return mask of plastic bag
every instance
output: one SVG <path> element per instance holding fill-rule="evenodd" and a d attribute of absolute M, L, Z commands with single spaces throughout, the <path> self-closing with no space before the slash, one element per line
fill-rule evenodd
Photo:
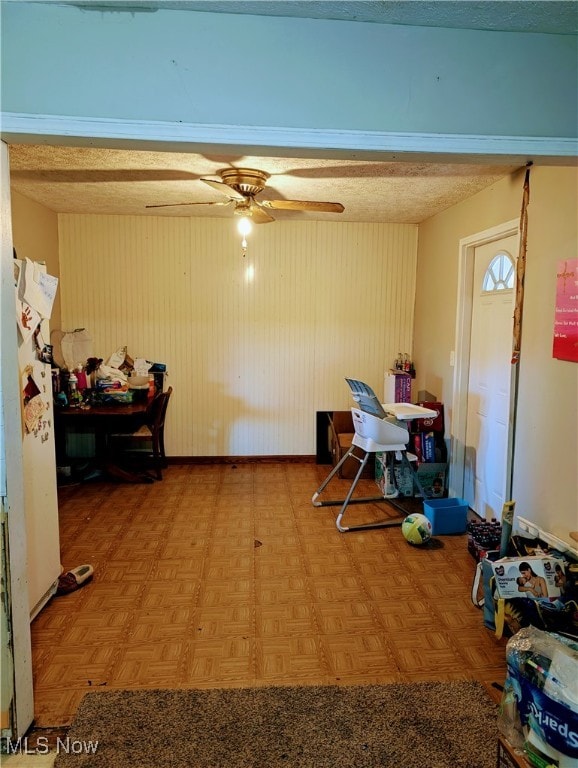
<path fill-rule="evenodd" d="M 477 564 L 473 582 L 471 595 L 472 603 L 483 611 L 483 621 L 485 626 L 489 629 L 496 631 L 494 595 L 495 587 L 491 562 L 499 557 L 499 550 L 492 550 L 486 552 Z"/>
<path fill-rule="evenodd" d="M 560 635 L 545 632 L 534 627 L 524 627 L 509 640 L 506 649 L 507 673 L 498 720 L 498 729 L 514 747 L 523 748 L 531 765 L 553 764 L 565 768 L 576 766 L 578 758 L 578 644 Z"/>
<path fill-rule="evenodd" d="M 91 336 L 86 329 L 76 329 L 73 331 L 66 331 L 56 330 L 51 333 L 51 339 L 53 347 L 53 352 L 54 362 L 61 368 L 65 368 L 71 372 L 76 366 L 84 364 L 93 354 L 92 349 L 93 345 Z"/>

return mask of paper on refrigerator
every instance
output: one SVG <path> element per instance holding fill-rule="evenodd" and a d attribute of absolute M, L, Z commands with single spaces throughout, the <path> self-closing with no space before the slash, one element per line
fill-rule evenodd
<path fill-rule="evenodd" d="M 19 289 L 19 295 L 22 301 L 38 312 L 42 318 L 50 319 L 58 285 L 58 278 L 48 274 L 44 264 L 33 262 L 26 258 L 22 263 L 23 269 L 20 270 Z"/>

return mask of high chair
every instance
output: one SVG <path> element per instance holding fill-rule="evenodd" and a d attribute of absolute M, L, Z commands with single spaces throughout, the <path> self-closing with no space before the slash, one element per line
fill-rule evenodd
<path fill-rule="evenodd" d="M 354 430 L 351 448 L 345 453 L 312 497 L 313 506 L 341 506 L 336 521 L 336 527 L 340 532 L 400 525 L 402 521 L 390 520 L 347 527 L 342 525 L 342 519 L 349 504 L 364 504 L 396 499 L 399 495 L 395 477 L 394 466 L 396 459 L 409 469 L 420 493 L 425 499 L 427 495 L 411 462 L 417 460 L 416 456 L 407 452 L 407 447 L 410 437 L 405 423 L 411 419 L 429 417 L 435 417 L 436 412 L 423 407 L 405 403 L 381 404 L 372 389 L 361 381 L 345 378 L 352 392 L 353 400 L 360 406 L 351 408 Z M 391 491 L 384 495 L 360 498 L 352 498 L 356 487 L 370 456 L 378 452 L 387 453 Z M 340 468 L 350 458 L 357 460 L 360 465 L 345 498 L 340 500 L 320 501 L 319 497 L 335 476 L 339 474 Z"/>

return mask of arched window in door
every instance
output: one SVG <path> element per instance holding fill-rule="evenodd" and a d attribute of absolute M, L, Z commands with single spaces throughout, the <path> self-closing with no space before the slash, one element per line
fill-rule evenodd
<path fill-rule="evenodd" d="M 511 255 L 504 250 L 495 255 L 487 269 L 483 279 L 482 291 L 487 293 L 504 290 L 513 289 L 514 285 L 515 271 L 515 262 Z"/>

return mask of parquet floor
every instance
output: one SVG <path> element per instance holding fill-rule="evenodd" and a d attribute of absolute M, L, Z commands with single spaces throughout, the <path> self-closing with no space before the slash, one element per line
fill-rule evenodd
<path fill-rule="evenodd" d="M 61 553 L 64 569 L 91 562 L 95 569 L 94 580 L 73 594 L 53 598 L 32 624 L 36 728 L 69 725 L 82 697 L 88 690 L 248 686 L 287 684 L 350 684 L 459 679 L 504 682 L 506 645 L 483 627 L 481 613 L 469 601 L 475 563 L 466 549 L 466 535 L 440 537 L 424 549 L 410 546 L 403 538 L 399 527 L 342 533 L 335 528 L 336 507 L 313 508 L 310 498 L 329 470 L 308 462 L 169 466 L 162 481 L 147 486 L 95 482 L 60 489 Z M 384 503 L 349 507 L 345 524 L 382 519 L 388 507 Z M 350 483 L 334 479 L 323 498 L 343 498 Z M 376 486 L 367 480 L 364 493 L 375 494 Z"/>

